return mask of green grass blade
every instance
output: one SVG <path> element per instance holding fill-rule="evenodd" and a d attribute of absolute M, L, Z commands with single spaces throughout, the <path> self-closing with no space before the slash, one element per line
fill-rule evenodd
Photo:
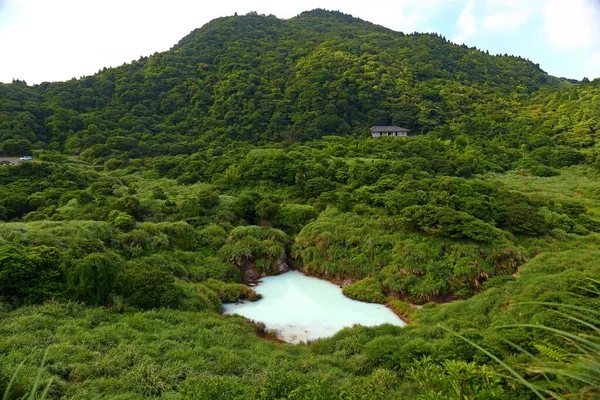
<path fill-rule="evenodd" d="M 17 377 L 19 372 L 23 366 L 24 365 L 24 361 L 19 364 L 19 365 L 13 374 L 7 386 L 3 395 L 2 400 L 8 400 L 8 397 L 11 389 Z"/>
<path fill-rule="evenodd" d="M 530 389 L 537 397 L 543 400 L 547 398 L 533 385 L 529 382 L 522 376 L 506 363 L 490 352 L 462 335 L 451 330 L 441 325 L 439 325 L 441 328 L 458 337 L 471 345 L 484 353 L 503 367 L 519 382 Z"/>
<path fill-rule="evenodd" d="M 28 399 L 29 400 L 34 400 L 35 398 L 35 394 L 39 385 L 40 379 L 41 381 L 41 376 L 48 352 L 48 349 L 46 349 L 40 366 L 33 386 L 29 394 Z"/>

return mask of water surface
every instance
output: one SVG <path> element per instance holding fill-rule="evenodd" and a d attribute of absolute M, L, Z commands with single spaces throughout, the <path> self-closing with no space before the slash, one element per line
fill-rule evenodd
<path fill-rule="evenodd" d="M 330 336 L 343 328 L 359 324 L 365 326 L 374 326 L 386 323 L 402 326 L 406 324 L 389 309 L 383 305 L 361 302 L 349 299 L 342 294 L 342 290 L 336 285 L 324 280 L 306 276 L 299 271 L 292 271 L 276 276 L 263 278 L 255 291 L 263 296 L 261 300 L 254 302 L 224 304 L 224 314 L 239 314 L 249 319 L 264 323 L 267 329 L 277 331 L 278 337 L 285 341 L 293 343 Z"/>

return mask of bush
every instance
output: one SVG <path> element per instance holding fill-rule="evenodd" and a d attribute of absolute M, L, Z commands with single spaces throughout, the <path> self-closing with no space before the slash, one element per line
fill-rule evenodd
<path fill-rule="evenodd" d="M 124 231 L 128 231 L 134 228 L 136 224 L 135 219 L 130 215 L 121 211 L 114 210 L 109 213 L 109 220 L 113 226 Z"/>
<path fill-rule="evenodd" d="M 301 204 L 288 204 L 281 207 L 279 214 L 279 224 L 285 229 L 292 233 L 296 233 L 300 231 L 302 227 L 317 217 L 316 209 L 313 206 Z"/>
<path fill-rule="evenodd" d="M 175 280 L 172 274 L 145 263 L 138 262 L 133 264 L 119 276 L 117 286 L 120 293 L 134 306 L 146 309 L 165 307 L 171 307 L 176 308 L 181 301 L 183 294 L 181 290 L 175 286 Z"/>
<path fill-rule="evenodd" d="M 343 293 L 347 296 L 356 300 L 367 302 L 384 304 L 387 300 L 387 298 L 383 292 L 383 286 L 375 277 L 367 277 L 343 288 Z"/>
<path fill-rule="evenodd" d="M 29 249 L 22 249 L 12 246 L 2 246 L 0 250 L 0 296 L 23 298 L 31 302 L 40 302 L 47 299 L 60 296 L 63 282 L 60 269 L 61 257 L 59 250 L 53 247 L 41 246 Z"/>
<path fill-rule="evenodd" d="M 247 300 L 254 301 L 260 299 L 260 295 L 246 285 L 238 283 L 228 283 L 213 279 L 209 279 L 202 283 L 215 292 L 219 298 L 221 302 L 227 303 L 231 303 L 243 300 Z"/>
<path fill-rule="evenodd" d="M 406 225 L 410 229 L 424 232 L 431 235 L 439 235 L 454 238 L 467 238 L 479 241 L 489 241 L 498 236 L 497 230 L 491 225 L 464 212 L 454 210 L 448 207 L 441 207 L 428 204 L 424 206 L 411 206 L 404 208 L 400 214 L 402 220 Z"/>
<path fill-rule="evenodd" d="M 542 165 L 536 165 L 531 168 L 531 174 L 535 176 L 542 177 L 548 177 L 560 175 L 560 171 L 556 169 Z"/>
<path fill-rule="evenodd" d="M 222 312 L 222 305 L 220 300 L 215 292 L 207 286 L 203 284 L 191 284 L 178 282 L 180 283 L 176 283 L 177 289 L 181 291 L 182 296 L 180 302 L 177 306 L 178 310 L 189 311 L 205 311 Z"/>
<path fill-rule="evenodd" d="M 416 310 L 411 304 L 397 299 L 391 299 L 387 305 L 397 314 L 403 317 L 404 320 L 410 321 Z"/>
<path fill-rule="evenodd" d="M 210 224 L 205 227 L 199 231 L 198 236 L 198 242 L 200 246 L 209 248 L 213 251 L 216 251 L 222 247 L 225 243 L 227 238 L 227 234 L 224 228 L 215 224 Z"/>
<path fill-rule="evenodd" d="M 104 253 L 95 252 L 87 255 L 82 259 L 74 261 L 70 268 L 66 270 L 67 278 L 67 290 L 70 297 L 76 300 L 92 305 L 106 304 L 113 289 L 114 282 L 118 271 L 118 265 L 115 259 Z"/>

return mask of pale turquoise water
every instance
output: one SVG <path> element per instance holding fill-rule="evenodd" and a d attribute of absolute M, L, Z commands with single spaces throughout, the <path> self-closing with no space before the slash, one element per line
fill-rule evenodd
<path fill-rule="evenodd" d="M 367 326 L 374 326 L 386 323 L 402 326 L 406 324 L 389 309 L 383 305 L 360 302 L 345 297 L 338 286 L 327 281 L 307 276 L 297 271 L 292 271 L 276 276 L 263 278 L 255 291 L 263 296 L 261 300 L 254 302 L 224 304 L 224 314 L 238 314 L 252 320 L 263 322 L 269 330 L 276 330 L 279 338 L 288 342 L 296 343 L 317 338 L 330 336 L 345 327 L 350 327 L 356 324 Z"/>

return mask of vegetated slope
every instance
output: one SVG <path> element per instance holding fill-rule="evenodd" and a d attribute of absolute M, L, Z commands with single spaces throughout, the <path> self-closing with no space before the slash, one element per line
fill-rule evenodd
<path fill-rule="evenodd" d="M 600 276 L 597 267 L 599 153 L 594 136 L 600 127 L 595 111 L 600 100 L 600 80 L 573 85 L 552 78 L 527 61 L 512 57 L 493 57 L 476 50 L 450 44 L 438 35 L 403 35 L 342 14 L 316 10 L 286 21 L 254 14 L 215 20 L 182 40 L 172 50 L 79 80 L 28 87 L 22 81 L 0 86 L 0 131 L 3 152 L 12 155 L 34 150 L 35 162 L 0 168 L 0 317 L 8 323 L 2 325 L 0 392 L 31 348 L 33 353 L 12 394 L 25 394 L 46 347 L 51 343 L 43 379 L 53 376 L 53 395 L 79 398 L 112 395 L 183 398 L 218 393 L 224 398 L 413 398 L 460 388 L 492 398 L 526 398 L 524 387 L 492 376 L 493 361 L 436 325 L 442 323 L 511 362 L 523 362 L 523 354 L 492 336 L 498 325 L 517 322 L 542 322 L 558 328 L 569 327 L 563 318 L 554 319 L 541 307 L 517 306 L 514 301 L 549 300 L 597 308 L 598 296 L 581 288 Z M 257 340 L 260 328 L 220 314 L 221 302 L 254 297 L 242 281 L 242 269 L 253 268 L 257 275 L 274 273 L 286 257 L 310 273 L 355 282 L 344 289 L 347 295 L 366 301 L 385 302 L 416 320 L 414 328 L 349 329 L 330 339 L 297 349 Z M 571 345 L 549 334 L 501 328 L 502 334 L 543 358 L 560 357 Z M 411 127 L 418 137 L 370 139 L 365 128 L 376 123 L 391 123 Z M 405 301 L 424 302 L 466 298 L 449 306 L 427 306 L 416 314 Z M 553 379 L 547 386 L 565 392 L 564 383 Z M 43 323 L 27 324 L 44 314 Z M 586 333 L 590 327 L 576 327 L 574 331 Z"/>
<path fill-rule="evenodd" d="M 416 133 L 428 132 L 438 125 L 472 109 L 474 104 L 512 93 L 525 96 L 545 85 L 556 86 L 559 80 L 547 75 L 532 63 L 516 57 L 492 56 L 476 49 L 455 45 L 436 34 L 405 34 L 389 30 L 340 13 L 315 10 L 287 20 L 253 14 L 217 19 L 191 33 L 172 49 L 113 69 L 105 69 L 92 76 L 60 83 L 49 83 L 28 87 L 21 82 L 0 86 L 3 114 L 0 123 L 0 141 L 26 139 L 36 148 L 49 148 L 74 153 L 86 152 L 89 157 L 106 155 L 117 150 L 130 152 L 130 156 L 145 156 L 185 151 L 185 144 L 196 148 L 205 141 L 231 139 L 266 141 L 289 139 L 313 139 L 328 134 L 360 133 L 373 124 L 401 124 Z"/>

